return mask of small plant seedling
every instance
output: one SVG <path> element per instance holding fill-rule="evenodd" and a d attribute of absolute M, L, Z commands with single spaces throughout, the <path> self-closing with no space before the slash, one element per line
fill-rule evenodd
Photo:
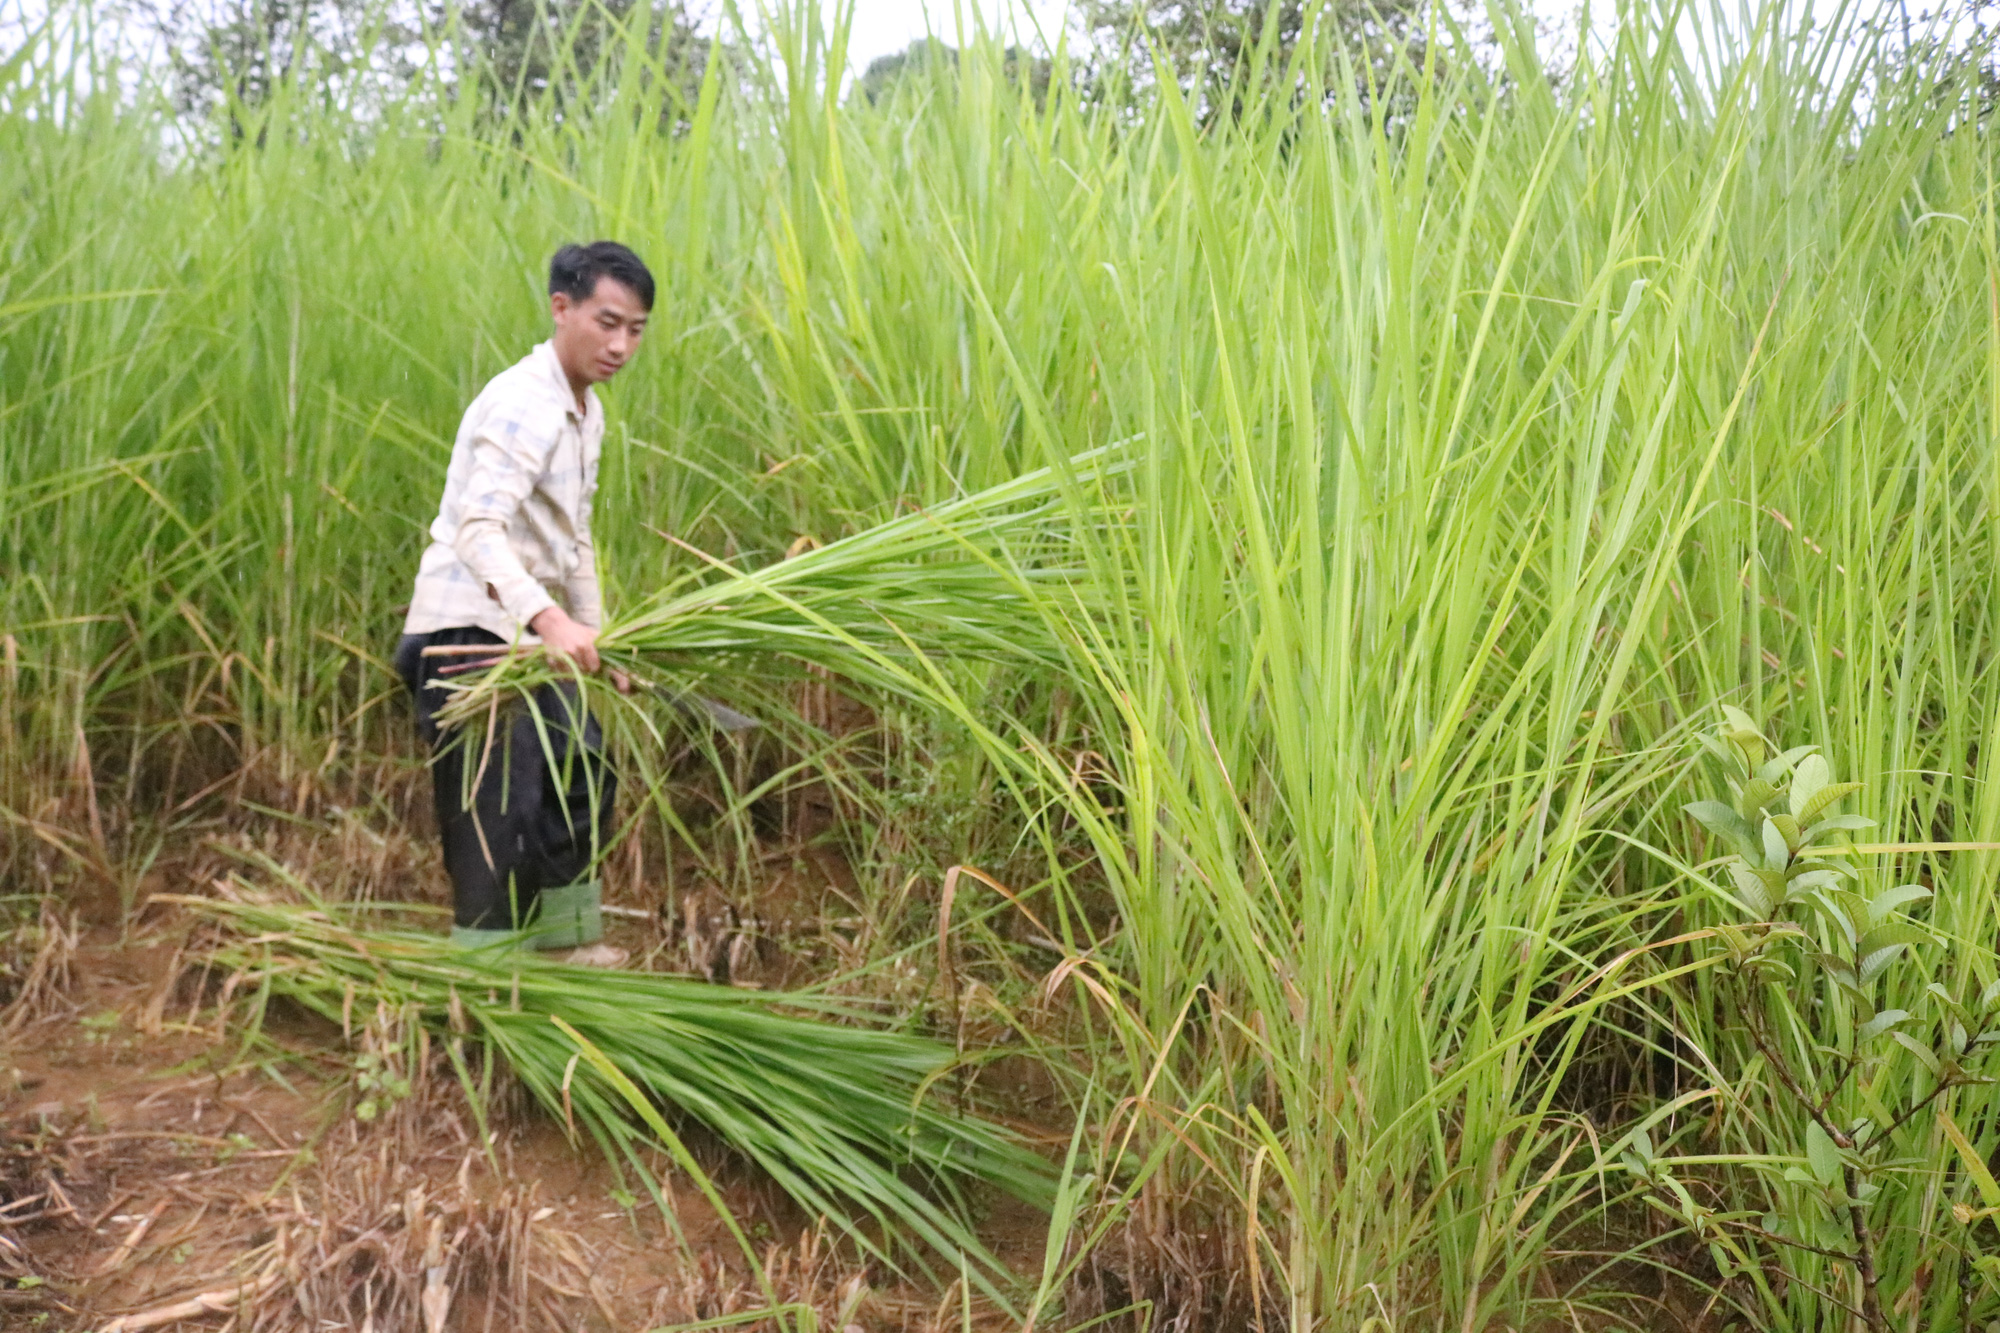
<path fill-rule="evenodd" d="M 412 1084 L 380 1052 L 363 1050 L 355 1059 L 355 1081 L 360 1097 L 354 1108 L 355 1118 L 365 1123 L 372 1122 L 381 1114 L 412 1093 Z"/>
<path fill-rule="evenodd" d="M 2000 1039 L 2000 981 L 1965 999 L 1970 971 L 1960 959 L 1951 985 L 1909 976 L 1911 948 L 1936 941 L 1914 914 L 1933 894 L 1917 883 L 1875 889 L 1861 870 L 1831 856 L 1833 836 L 1872 827 L 1874 821 L 1834 809 L 1863 785 L 1836 779 L 1827 760 L 1810 745 L 1775 753 L 1748 715 L 1725 705 L 1723 725 L 1701 741 L 1722 772 L 1728 797 L 1695 802 L 1684 811 L 1730 851 L 1722 863 L 1728 883 L 1711 887 L 1727 918 L 1712 930 L 1722 1022 L 1747 1034 L 1755 1057 L 1727 1091 L 1747 1112 L 1742 1121 L 1767 1139 L 1760 1152 L 1730 1157 L 1723 1170 L 1751 1174 L 1772 1206 L 1757 1212 L 1712 1208 L 1642 1128 L 1629 1137 L 1622 1163 L 1643 1184 L 1648 1202 L 1675 1217 L 1707 1245 L 1723 1277 L 1743 1275 L 1773 1300 L 1772 1268 L 1798 1278 L 1798 1263 L 1830 1265 L 1852 1282 L 1854 1310 L 1871 1333 L 1886 1333 L 1897 1296 L 1881 1290 L 1879 1215 L 1918 1176 L 1910 1167 L 1942 1168 L 1934 1123 L 1988 1185 L 1984 1164 L 1950 1119 L 1947 1103 L 1953 1088 L 1993 1081 L 1985 1068 Z M 2000 1296 L 2000 1268 L 1991 1257 L 1967 1259 Z M 1960 1209 L 1963 1224 L 2000 1212 L 2000 1185 L 1979 1214 Z"/>

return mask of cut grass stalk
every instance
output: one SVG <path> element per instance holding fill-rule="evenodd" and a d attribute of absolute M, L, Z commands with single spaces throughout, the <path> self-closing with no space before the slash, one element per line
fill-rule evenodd
<path fill-rule="evenodd" d="M 694 1166 L 656 1107 L 687 1115 L 754 1162 L 809 1214 L 827 1217 L 866 1250 L 893 1263 L 929 1267 L 913 1236 L 957 1264 L 961 1255 L 990 1296 L 1004 1301 L 1001 1265 L 978 1240 L 968 1217 L 970 1186 L 983 1183 L 1043 1209 L 1054 1199 L 1054 1172 L 1018 1132 L 976 1115 L 948 1112 L 929 1093 L 956 1057 L 943 1043 L 886 1029 L 867 1007 L 818 995 L 745 992 L 655 974 L 576 967 L 514 949 L 467 951 L 436 935 L 379 929 L 381 908 L 173 898 L 233 931 L 216 953 L 217 964 L 338 1024 L 359 1005 L 409 1013 L 437 1033 L 474 1039 L 505 1063 L 545 1109 L 653 1184 L 645 1153 L 667 1150 L 687 1169 Z"/>

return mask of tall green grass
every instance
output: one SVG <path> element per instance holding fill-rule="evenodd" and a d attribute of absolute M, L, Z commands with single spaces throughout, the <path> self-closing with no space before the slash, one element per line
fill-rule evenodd
<path fill-rule="evenodd" d="M 600 536 L 614 608 L 706 568 L 661 532 L 744 568 L 1125 440 L 1136 466 L 1062 492 L 1090 605 L 1046 595 L 1034 671 L 956 658 L 950 616 L 910 625 L 935 715 L 889 708 L 937 775 L 910 826 L 952 819 L 976 792 L 1014 793 L 950 855 L 1026 856 L 1041 880 L 1013 887 L 1078 959 L 1062 973 L 1098 1092 L 1090 1141 L 1131 1152 L 1102 1188 L 1137 1193 L 1132 1209 L 1057 1220 L 1210 1235 L 1148 1269 L 1103 1251 L 1138 1296 L 1218 1301 L 1222 1273 L 1269 1323 L 1402 1329 L 1510 1327 L 1653 1288 L 1652 1263 L 1705 1301 L 1702 1247 L 1654 1222 L 1602 1159 L 1629 1128 L 1659 1113 L 1721 1154 L 1760 1146 L 1730 1090 L 1761 1075 L 1674 937 L 1712 918 L 1688 865 L 1711 853 L 1680 814 L 1695 732 L 1722 698 L 1860 778 L 1886 838 L 2000 839 L 1994 634 L 2000 341 L 1990 136 L 1954 85 L 1892 69 L 1853 22 L 1814 32 L 1783 8 L 1702 50 L 1668 38 L 1685 11 L 1626 5 L 1559 83 L 1511 36 L 1504 74 L 1467 64 L 1404 72 L 1415 97 L 1359 102 L 1328 51 L 1299 57 L 1304 97 L 1214 121 L 1172 98 L 1126 116 L 1063 90 L 1038 103 L 985 41 L 870 107 L 843 101 L 797 15 L 730 86 L 707 84 L 681 138 L 660 138 L 651 82 L 628 61 L 589 113 L 528 114 L 496 131 L 418 91 L 365 123 L 298 90 L 255 112 L 257 133 L 217 148 L 79 56 L 63 25 L 6 64 L 0 114 L 0 623 L 15 642 L 1 774 L 17 871 L 50 839 L 95 856 L 73 776 L 87 744 L 112 860 L 141 852 L 169 812 L 234 765 L 299 796 L 407 740 L 385 656 L 462 403 L 539 334 L 538 265 L 559 240 L 616 234 L 647 255 L 663 293 L 647 348 L 612 388 Z M 1914 1328 L 1959 1326 L 1958 1180 L 1939 1145 L 1884 1209 L 1884 1281 Z M 1991 853 L 1930 857 L 1931 926 L 1983 959 L 1995 931 Z M 1807 1260 L 1767 1298 L 1738 1282 L 1719 1297 L 1759 1328 L 1830 1328 L 1844 1276 Z M 1986 1152 L 2000 1145 L 1991 1096 L 1961 1089 L 1952 1114 Z"/>

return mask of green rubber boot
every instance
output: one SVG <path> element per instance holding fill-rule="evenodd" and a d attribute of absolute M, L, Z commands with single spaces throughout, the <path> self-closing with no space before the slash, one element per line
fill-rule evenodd
<path fill-rule="evenodd" d="M 589 880 L 558 888 L 544 888 L 538 895 L 535 915 L 528 927 L 532 947 L 541 950 L 567 949 L 596 943 L 602 938 L 601 881 Z"/>

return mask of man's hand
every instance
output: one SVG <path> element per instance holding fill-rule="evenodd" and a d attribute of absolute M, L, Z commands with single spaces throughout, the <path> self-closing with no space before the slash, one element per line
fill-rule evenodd
<path fill-rule="evenodd" d="M 600 669 L 600 659 L 595 646 L 598 631 L 575 620 L 560 607 L 552 606 L 535 615 L 528 627 L 542 639 L 544 646 L 551 654 L 572 660 L 583 672 L 594 673 Z"/>

